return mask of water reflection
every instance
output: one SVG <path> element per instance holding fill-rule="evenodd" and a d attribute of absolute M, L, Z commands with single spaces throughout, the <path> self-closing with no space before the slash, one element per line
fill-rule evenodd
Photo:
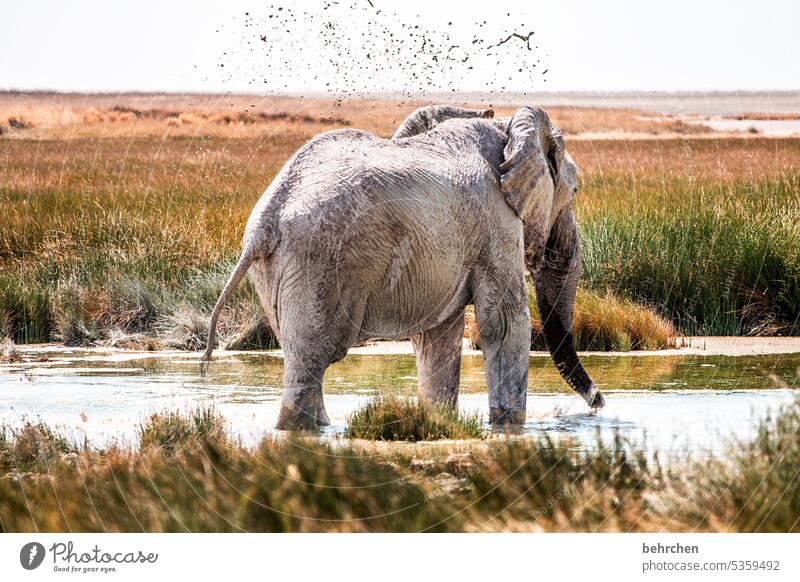
<path fill-rule="evenodd" d="M 566 387 L 549 358 L 535 356 L 530 359 L 528 420 L 522 431 L 575 438 L 579 446 L 592 446 L 598 432 L 607 437 L 615 431 L 647 442 L 652 449 L 671 451 L 686 448 L 696 451 L 719 449 L 730 437 L 749 438 L 754 432 L 757 419 L 797 396 L 800 354 L 738 357 L 708 356 L 585 356 L 585 367 L 608 396 L 608 407 L 598 415 L 587 414 L 585 404 Z M 0 422 L 19 423 L 25 418 L 38 418 L 95 440 L 132 439 L 137 424 L 153 411 L 213 403 L 228 419 L 242 439 L 253 440 L 270 431 L 276 421 L 281 392 L 282 359 L 278 353 L 227 354 L 213 361 L 206 375 L 200 376 L 197 355 L 181 353 L 103 352 L 64 349 L 24 351 L 22 363 L 0 365 Z M 352 355 L 328 369 L 325 378 L 326 405 L 333 424 L 323 434 L 332 437 L 341 434 L 348 414 L 375 394 L 416 394 L 416 372 L 413 355 Z M 463 357 L 460 408 L 489 415 L 481 355 Z"/>

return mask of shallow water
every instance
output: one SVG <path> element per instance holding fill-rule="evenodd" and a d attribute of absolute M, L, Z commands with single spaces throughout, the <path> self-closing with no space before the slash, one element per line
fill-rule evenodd
<path fill-rule="evenodd" d="M 708 119 L 696 121 L 690 120 L 686 120 L 690 123 L 694 123 L 707 126 L 718 132 L 742 132 L 749 133 L 752 127 L 761 135 L 769 137 L 785 137 L 794 136 L 800 134 L 800 120 L 790 119 L 764 120 L 745 120 L 726 118 L 713 117 Z"/>
<path fill-rule="evenodd" d="M 588 414 L 584 402 L 566 387 L 548 357 L 532 356 L 530 362 L 528 416 L 523 433 L 573 437 L 577 448 L 592 447 L 598 432 L 608 438 L 615 432 L 642 443 L 650 450 L 666 454 L 720 452 L 731 439 L 745 439 L 754 436 L 758 420 L 800 395 L 800 354 L 745 356 L 585 356 L 584 363 L 607 397 L 607 407 L 597 415 Z M 198 354 L 159 352 L 151 353 L 61 349 L 24 351 L 24 363 L 0 365 L 0 421 L 14 425 L 39 418 L 81 438 L 85 434 L 92 442 L 133 441 L 137 425 L 153 411 L 183 409 L 202 403 L 213 405 L 229 419 L 230 426 L 247 443 L 271 431 L 279 411 L 282 359 L 278 352 L 229 354 L 214 359 L 205 375 L 200 375 Z M 375 394 L 413 395 L 416 391 L 416 374 L 413 355 L 352 355 L 329 369 L 325 378 L 326 408 L 333 424 L 321 433 L 333 439 L 342 433 L 347 415 Z M 463 356 L 460 408 L 488 415 L 488 403 L 481 356 Z"/>

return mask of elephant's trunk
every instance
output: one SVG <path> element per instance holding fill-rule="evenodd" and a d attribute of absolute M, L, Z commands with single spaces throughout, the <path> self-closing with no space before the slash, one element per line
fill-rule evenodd
<path fill-rule="evenodd" d="M 597 408 L 604 406 L 604 399 L 583 367 L 576 352 L 572 331 L 564 327 L 563 320 L 563 308 L 551 306 L 547 299 L 541 300 L 543 294 L 539 293 L 538 306 L 542 318 L 545 338 L 556 367 L 566 382 L 587 401 L 590 407 Z"/>
<path fill-rule="evenodd" d="M 576 291 L 581 262 L 578 235 L 571 209 L 562 212 L 553 228 L 547 243 L 544 255 L 534 274 L 537 297 L 537 302 L 547 344 L 555 364 L 564 380 L 594 409 L 604 406 L 604 399 L 583 367 L 576 352 L 572 330 L 572 318 Z"/>

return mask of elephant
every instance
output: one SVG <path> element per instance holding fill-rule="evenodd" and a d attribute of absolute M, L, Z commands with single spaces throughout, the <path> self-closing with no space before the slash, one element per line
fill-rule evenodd
<path fill-rule="evenodd" d="M 604 406 L 604 398 L 582 366 L 573 342 L 572 314 L 580 267 L 580 243 L 573 210 L 578 176 L 576 165 L 565 149 L 563 137 L 541 107 L 520 107 L 511 118 L 493 119 L 493 111 L 429 105 L 412 113 L 390 140 L 356 129 L 339 129 L 319 134 L 302 147 L 283 167 L 253 209 L 245 229 L 240 257 L 212 312 L 204 361 L 211 358 L 217 321 L 228 296 L 248 272 L 284 354 L 283 396 L 276 429 L 312 429 L 330 423 L 323 403 L 322 380 L 326 368 L 344 357 L 350 347 L 370 339 L 411 339 L 416 358 L 420 399 L 425 402 L 457 407 L 465 307 L 474 304 L 488 389 L 490 423 L 519 425 L 525 421 L 531 325 L 525 274 L 532 276 L 548 349 L 561 376 L 594 409 Z"/>

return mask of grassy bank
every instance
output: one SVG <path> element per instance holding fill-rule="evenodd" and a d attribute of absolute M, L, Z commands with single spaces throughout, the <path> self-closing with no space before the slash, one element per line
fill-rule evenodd
<path fill-rule="evenodd" d="M 1 139 L 0 222 L 0 334 L 20 343 L 60 340 L 72 345 L 100 342 L 127 347 L 173 347 L 195 349 L 204 342 L 207 316 L 236 259 L 244 223 L 253 204 L 287 158 L 313 134 L 331 128 L 325 124 L 292 124 L 275 122 L 239 134 L 234 126 L 227 137 L 201 135 L 104 137 L 96 131 L 78 139 Z M 674 334 L 797 334 L 800 309 L 800 182 L 795 160 L 800 159 L 800 140 L 753 139 L 574 142 L 568 144 L 585 176 L 577 202 L 584 247 L 584 267 L 576 317 L 576 336 L 580 349 L 663 348 Z M 237 291 L 222 319 L 221 335 L 228 348 L 268 347 L 275 345 L 252 288 L 246 283 Z M 542 347 L 534 320 L 531 345 Z"/>
<path fill-rule="evenodd" d="M 800 404 L 796 403 L 762 424 L 752 442 L 733 443 L 725 456 L 701 462 L 684 459 L 664 465 L 619 439 L 599 444 L 595 451 L 583 452 L 544 437 L 532 439 L 496 437 L 484 442 L 374 446 L 361 442 L 323 443 L 314 439 L 266 439 L 251 449 L 242 446 L 229 436 L 221 420 L 210 410 L 152 416 L 141 426 L 137 443 L 98 450 L 86 442 L 76 443 L 39 423 L 0 433 L 0 528 L 4 531 L 640 531 L 800 531 L 800 434 Z"/>
<path fill-rule="evenodd" d="M 6 179 L 0 186 L 3 219 L 0 223 L 0 324 L 3 332 L 18 342 L 40 342 L 54 339 L 76 344 L 144 334 L 176 347 L 196 348 L 204 339 L 206 318 L 236 260 L 240 235 L 256 193 L 266 183 L 258 176 L 275 174 L 284 159 L 303 143 L 300 135 L 295 141 L 264 138 L 255 143 L 231 145 L 224 140 L 168 141 L 160 146 L 151 140 L 79 140 L 70 144 L 74 163 L 62 178 L 54 175 L 63 142 L 23 145 L 16 160 L 7 166 Z M 239 347 L 271 345 L 272 336 L 262 328 L 261 312 L 252 289 L 245 283 L 238 292 L 223 323 L 223 334 L 238 342 Z M 31 168 L 27 154 L 33 146 L 39 149 L 39 163 Z"/>

